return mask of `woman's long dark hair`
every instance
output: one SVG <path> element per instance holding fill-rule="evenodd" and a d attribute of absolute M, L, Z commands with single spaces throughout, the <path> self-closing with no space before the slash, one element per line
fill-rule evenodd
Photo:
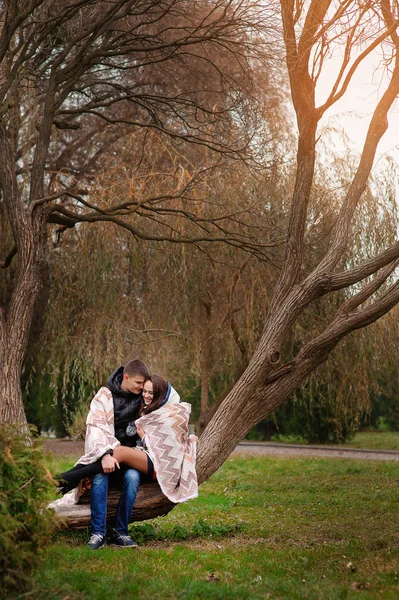
<path fill-rule="evenodd" d="M 151 381 L 153 385 L 153 397 L 152 401 L 149 405 L 145 406 L 144 399 L 142 406 L 140 410 L 140 416 L 150 413 L 159 408 L 166 395 L 168 387 L 168 383 L 164 378 L 159 375 L 152 375 L 145 380 L 147 381 Z"/>

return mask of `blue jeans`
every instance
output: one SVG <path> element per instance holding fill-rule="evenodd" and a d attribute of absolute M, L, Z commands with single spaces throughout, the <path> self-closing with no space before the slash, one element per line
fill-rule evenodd
<path fill-rule="evenodd" d="M 111 476 L 116 476 L 121 475 L 123 478 L 122 485 L 122 489 L 118 506 L 114 530 L 126 536 L 128 528 L 129 520 L 131 515 L 140 483 L 140 473 L 134 469 L 130 468 L 121 473 L 111 474 Z M 106 535 L 107 498 L 108 492 L 109 474 L 99 473 L 93 477 L 91 491 L 91 514 L 92 534 Z"/>

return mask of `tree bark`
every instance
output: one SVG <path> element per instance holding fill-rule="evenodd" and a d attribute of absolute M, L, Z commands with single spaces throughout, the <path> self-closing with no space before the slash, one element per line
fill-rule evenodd
<path fill-rule="evenodd" d="M 8 306 L 1 309 L 0 316 L 1 347 L 0 352 L 0 380 L 2 384 L 0 388 L 0 423 L 19 423 L 26 425 L 20 380 L 23 362 L 28 342 L 35 307 L 42 283 L 42 275 L 43 257 L 45 245 L 45 224 L 43 224 L 43 232 L 40 231 L 40 225 L 37 221 L 32 228 L 29 216 L 21 234 L 24 239 L 24 249 L 18 238 L 18 261 L 15 286 Z M 22 223 L 26 215 L 21 214 Z"/>
<path fill-rule="evenodd" d="M 18 185 L 15 168 L 16 160 L 16 152 L 12 142 L 12 130 L 6 128 L 4 124 L 0 124 L 0 154 L 2 158 L 0 165 L 0 178 L 1 188 L 17 252 L 17 264 L 14 289 L 6 307 L 0 307 L 0 382 L 0 423 L 19 423 L 25 427 L 26 423 L 20 384 L 21 371 L 29 337 L 35 306 L 42 283 L 42 270 L 46 245 L 46 216 L 41 207 L 35 208 L 33 204 L 27 209 Z M 36 185 L 38 195 L 43 194 L 43 183 Z M 36 172 L 38 182 L 40 178 Z"/>
<path fill-rule="evenodd" d="M 1 330 L 3 334 L 1 338 L 0 359 L 0 380 L 2 384 L 0 388 L 0 423 L 20 423 L 26 426 L 26 419 L 23 402 L 20 378 L 35 306 L 41 285 L 40 267 L 33 261 L 32 268 L 26 267 L 23 274 L 19 273 L 17 284 L 11 299 L 10 306 L 7 311 L 3 310 Z"/>
<path fill-rule="evenodd" d="M 9 349 L 3 347 L 0 356 L 0 379 L 2 383 L 0 391 L 0 405 L 1 409 L 0 416 L 0 423 L 17 423 L 26 424 L 26 419 L 25 415 L 20 381 L 21 365 L 16 370 L 12 357 L 12 353 L 6 351 Z"/>

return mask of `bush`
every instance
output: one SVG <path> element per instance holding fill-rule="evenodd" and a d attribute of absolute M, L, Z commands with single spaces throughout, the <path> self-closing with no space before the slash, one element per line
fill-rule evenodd
<path fill-rule="evenodd" d="M 42 450 L 37 440 L 33 440 L 26 435 L 19 435 L 8 426 L 0 426 L 0 597 L 9 598 L 30 588 L 32 574 L 39 563 L 42 552 L 48 543 L 52 531 L 53 519 L 51 511 L 44 510 L 48 500 L 49 491 L 54 489 L 54 483 L 49 472 L 44 465 Z"/>

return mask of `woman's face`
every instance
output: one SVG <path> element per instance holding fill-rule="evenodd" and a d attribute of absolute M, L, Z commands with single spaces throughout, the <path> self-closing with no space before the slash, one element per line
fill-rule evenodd
<path fill-rule="evenodd" d="M 153 398 L 153 383 L 149 380 L 144 383 L 144 385 L 143 392 L 142 392 L 145 405 L 147 406 L 152 402 Z"/>

